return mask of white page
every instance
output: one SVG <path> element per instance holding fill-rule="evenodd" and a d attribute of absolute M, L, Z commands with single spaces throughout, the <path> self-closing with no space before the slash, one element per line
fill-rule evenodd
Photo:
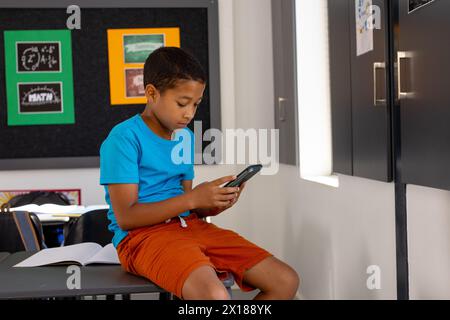
<path fill-rule="evenodd" d="M 101 263 L 106 264 L 120 264 L 120 260 L 119 260 L 116 248 L 114 247 L 112 243 L 110 243 L 104 247 L 88 260 L 85 264 Z"/>
<path fill-rule="evenodd" d="M 39 214 L 40 213 L 54 214 L 59 213 L 70 213 L 74 212 L 83 211 L 85 210 L 84 206 L 72 205 L 64 205 L 48 204 L 38 205 L 34 204 L 30 204 L 28 205 L 12 208 L 11 207 L 10 211 L 26 211 L 35 213 Z"/>
<path fill-rule="evenodd" d="M 30 204 L 22 206 L 11 208 L 10 207 L 10 211 L 23 211 L 34 212 L 39 211 L 40 206 L 35 204 Z"/>
<path fill-rule="evenodd" d="M 76 261 L 83 265 L 89 258 L 93 256 L 103 248 L 98 243 L 87 242 L 68 246 L 45 249 L 42 250 L 21 262 L 15 265 L 14 267 L 34 267 L 63 262 Z"/>
<path fill-rule="evenodd" d="M 50 213 L 69 213 L 76 212 L 80 210 L 84 210 L 84 206 L 74 205 L 64 205 L 48 204 L 44 204 L 40 206 L 41 212 Z"/>
<path fill-rule="evenodd" d="M 91 211 L 105 209 L 109 209 L 109 205 L 89 205 L 91 206 L 87 206 L 85 207 L 85 211 L 84 213 Z"/>
<path fill-rule="evenodd" d="M 45 213 L 66 214 L 83 214 L 87 212 L 102 209 L 109 209 L 109 205 L 99 205 L 81 206 L 75 205 L 65 206 L 50 204 L 43 204 L 45 205 L 41 205 L 41 210 L 47 212 Z"/>
<path fill-rule="evenodd" d="M 67 205 L 45 204 L 40 205 L 32 204 L 22 206 L 9 209 L 12 211 L 25 211 L 32 212 L 38 214 L 83 214 L 89 211 L 97 210 L 102 209 L 109 209 L 109 205 L 92 205 L 88 206 L 72 205 Z"/>

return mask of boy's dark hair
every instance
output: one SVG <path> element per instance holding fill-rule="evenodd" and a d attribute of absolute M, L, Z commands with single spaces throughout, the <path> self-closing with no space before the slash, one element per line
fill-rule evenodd
<path fill-rule="evenodd" d="M 144 88 L 149 84 L 154 85 L 161 93 L 176 86 L 179 80 L 194 80 L 202 83 L 206 83 L 206 74 L 200 63 L 191 55 L 184 50 L 176 47 L 162 47 L 150 54 L 145 63 L 144 68 Z"/>

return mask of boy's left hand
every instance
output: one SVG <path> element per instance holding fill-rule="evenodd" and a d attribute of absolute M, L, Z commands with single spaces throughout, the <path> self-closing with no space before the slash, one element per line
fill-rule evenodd
<path fill-rule="evenodd" d="M 235 199 L 231 200 L 229 205 L 224 208 L 227 209 L 233 206 L 238 200 L 245 186 L 246 182 L 245 182 L 240 185 L 239 190 L 237 193 L 237 195 Z"/>
<path fill-rule="evenodd" d="M 226 206 L 221 208 L 217 208 L 211 209 L 209 213 L 208 212 L 208 216 L 215 216 L 230 208 L 235 205 L 239 198 L 246 184 L 246 182 L 245 182 L 240 185 L 239 190 L 235 199 L 230 201 L 229 205 Z"/>
<path fill-rule="evenodd" d="M 218 214 L 230 208 L 235 205 L 239 198 L 241 194 L 241 193 L 245 187 L 246 183 L 247 182 L 245 182 L 240 185 L 239 190 L 235 199 L 230 201 L 229 205 L 226 206 L 222 208 L 216 208 L 216 209 L 212 211 L 214 211 L 218 210 L 218 213 L 215 214 Z"/>

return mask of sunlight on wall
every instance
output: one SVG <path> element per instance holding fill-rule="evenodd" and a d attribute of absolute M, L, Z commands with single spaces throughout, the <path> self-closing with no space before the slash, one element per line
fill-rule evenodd
<path fill-rule="evenodd" d="M 335 187 L 339 186 L 338 176 L 332 176 L 332 147 L 331 124 L 330 91 L 329 53 L 327 0 L 296 0 L 296 23 L 298 98 L 300 166 L 300 176 L 304 179 L 313 181 Z"/>

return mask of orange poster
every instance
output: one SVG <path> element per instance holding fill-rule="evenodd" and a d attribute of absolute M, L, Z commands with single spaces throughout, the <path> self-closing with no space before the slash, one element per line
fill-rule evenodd
<path fill-rule="evenodd" d="M 163 46 L 180 47 L 180 32 L 179 28 L 146 28 L 144 29 L 113 29 L 107 30 L 108 42 L 109 69 L 110 81 L 110 93 L 111 105 L 142 104 L 146 103 L 143 80 L 143 70 L 145 61 L 149 55 L 155 50 Z"/>

